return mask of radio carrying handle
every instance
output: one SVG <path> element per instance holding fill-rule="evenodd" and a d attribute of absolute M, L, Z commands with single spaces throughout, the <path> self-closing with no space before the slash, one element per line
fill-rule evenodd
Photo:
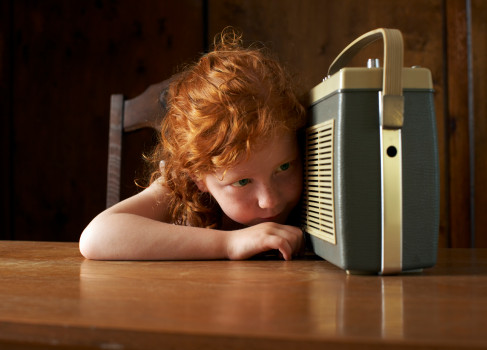
<path fill-rule="evenodd" d="M 328 75 L 333 75 L 341 69 L 345 67 L 352 58 L 361 50 L 378 39 L 383 38 L 384 44 L 384 65 L 382 95 L 384 99 L 382 109 L 384 112 L 381 119 L 381 124 L 384 128 L 391 129 L 401 128 L 403 125 L 403 112 L 402 85 L 403 51 L 403 41 L 401 32 L 396 29 L 379 28 L 363 35 L 356 39 L 345 48 L 336 58 L 329 67 Z"/>
<path fill-rule="evenodd" d="M 383 37 L 384 45 L 384 62 L 382 91 L 379 91 L 380 147 L 381 171 L 381 274 L 396 274 L 402 271 L 403 220 L 402 215 L 402 135 L 401 131 L 404 120 L 404 99 L 402 91 L 403 41 L 401 32 L 396 29 L 379 28 L 363 35 L 356 39 L 343 50 L 332 63 L 327 74 L 332 75 L 342 69 L 362 48 Z"/>

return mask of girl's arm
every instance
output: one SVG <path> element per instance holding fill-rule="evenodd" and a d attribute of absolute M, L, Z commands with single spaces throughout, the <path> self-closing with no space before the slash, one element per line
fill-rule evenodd
<path fill-rule="evenodd" d="M 117 204 L 107 209 L 92 220 L 82 233 L 79 244 L 82 255 L 89 259 L 106 260 L 187 260 L 210 259 L 245 259 L 262 252 L 273 249 L 278 249 L 286 260 L 292 259 L 292 254 L 300 249 L 302 235 L 299 228 L 271 223 L 265 223 L 239 230 L 231 231 L 225 231 L 170 224 L 166 203 L 160 199 L 165 198 L 168 189 L 156 181 L 151 186 L 140 193 Z"/>

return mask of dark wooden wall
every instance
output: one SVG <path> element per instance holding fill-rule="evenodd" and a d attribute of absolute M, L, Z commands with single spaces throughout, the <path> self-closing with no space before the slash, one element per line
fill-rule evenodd
<path fill-rule="evenodd" d="M 487 3 L 483 0 L 266 0 L 239 0 L 129 1 L 7 0 L 0 4 L 1 156 L 1 216 L 0 239 L 19 239 L 76 241 L 88 221 L 104 208 L 105 194 L 109 97 L 111 93 L 123 93 L 130 98 L 176 71 L 179 66 L 194 59 L 207 48 L 214 35 L 228 24 L 240 28 L 248 41 L 261 41 L 274 50 L 295 76 L 302 92 L 317 84 L 326 73 L 328 66 L 341 49 L 358 36 L 377 27 L 399 28 L 403 33 L 405 41 L 405 65 L 423 65 L 433 72 L 440 154 L 441 196 L 440 246 L 487 247 L 487 162 L 484 155 L 487 149 L 486 84 L 487 69 L 485 64 Z M 362 65 L 368 56 L 380 56 L 382 47 L 380 43 L 369 48 L 351 64 Z M 150 134 L 130 135 L 127 141 L 144 149 L 150 147 Z M 125 174 L 126 193 L 136 190 L 132 178 L 138 174 Z"/>
<path fill-rule="evenodd" d="M 2 152 L 2 170 L 7 172 L 7 177 L 2 183 L 2 198 L 8 209 L 2 221 L 1 238 L 39 240 L 78 240 L 82 229 L 96 213 L 104 209 L 105 203 L 108 121 L 110 93 L 123 93 L 130 97 L 140 94 L 148 85 L 158 82 L 171 75 L 179 64 L 194 59 L 202 51 L 206 36 L 204 30 L 202 2 L 189 0 L 167 1 L 48 0 L 42 1 L 2 1 L 2 79 L 8 81 L 2 88 L 2 96 L 9 94 L 2 112 L 2 143 L 8 143 Z"/>

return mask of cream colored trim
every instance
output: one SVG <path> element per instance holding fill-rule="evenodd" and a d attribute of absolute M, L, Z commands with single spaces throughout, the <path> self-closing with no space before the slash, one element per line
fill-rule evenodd
<path fill-rule="evenodd" d="M 402 164 L 401 129 L 385 129 L 381 127 L 381 187 L 382 201 L 381 199 L 382 223 L 382 243 L 381 274 L 393 274 L 402 272 L 402 228 L 403 224 L 402 219 Z"/>
<path fill-rule="evenodd" d="M 383 68 L 372 68 L 352 67 L 350 68 L 343 68 L 337 73 L 327 79 L 314 87 L 309 93 L 307 100 L 308 104 L 312 105 L 325 97 L 335 92 L 343 90 L 364 89 L 373 89 L 382 90 L 383 76 Z M 403 82 L 403 89 L 433 89 L 431 73 L 427 68 L 403 68 L 403 72 L 402 76 Z"/>

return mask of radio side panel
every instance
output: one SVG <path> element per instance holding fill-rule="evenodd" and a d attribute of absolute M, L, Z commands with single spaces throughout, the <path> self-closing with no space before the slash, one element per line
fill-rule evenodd
<path fill-rule="evenodd" d="M 315 125 L 334 118 L 334 163 L 333 170 L 335 225 L 336 244 L 333 244 L 311 235 L 310 237 L 315 253 L 343 269 L 374 273 L 381 270 L 381 201 L 380 136 L 378 102 L 378 90 L 370 89 L 337 91 L 309 107 L 309 125 Z M 413 91 L 404 91 L 405 102 L 404 125 L 402 130 L 403 158 L 403 271 L 433 266 L 436 260 L 439 214 L 439 181 L 436 124 L 432 92 L 424 90 Z"/>
<path fill-rule="evenodd" d="M 404 269 L 416 269 L 430 267 L 435 264 L 437 255 L 439 224 L 439 207 L 440 187 L 436 121 L 432 91 L 405 91 L 405 114 L 403 130 L 403 217 L 403 263 Z"/>
<path fill-rule="evenodd" d="M 309 112 L 310 124 L 314 125 L 329 119 L 335 118 L 334 161 L 334 191 L 336 234 L 336 245 L 331 244 L 311 235 L 313 248 L 317 254 L 346 270 L 359 268 L 365 271 L 377 271 L 380 267 L 380 232 L 381 227 L 380 200 L 380 167 L 377 91 L 358 91 L 356 92 L 338 92 L 322 100 L 310 107 Z"/>

